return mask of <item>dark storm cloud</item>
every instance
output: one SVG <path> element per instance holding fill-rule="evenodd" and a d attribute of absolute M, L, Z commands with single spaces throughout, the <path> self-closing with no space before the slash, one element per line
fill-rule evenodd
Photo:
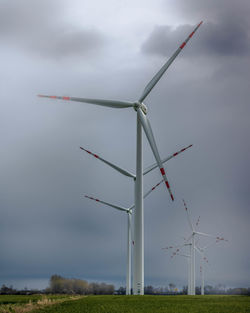
<path fill-rule="evenodd" d="M 167 25 L 156 26 L 149 37 L 144 43 L 142 47 L 143 52 L 167 56 L 172 54 L 179 45 L 179 38 L 184 40 L 193 29 L 195 25 L 189 25 L 195 22 L 198 23 L 201 19 L 205 22 L 195 35 L 199 37 L 192 41 L 192 54 L 188 48 L 185 50 L 184 57 L 191 56 L 242 56 L 250 54 L 249 25 L 250 5 L 248 1 L 242 0 L 236 2 L 231 0 L 211 1 L 203 1 L 190 0 L 188 1 L 175 1 L 173 7 L 177 14 L 192 22 L 181 26 L 174 29 Z"/>
<path fill-rule="evenodd" d="M 74 26 L 65 20 L 63 2 L 57 1 L 35 1 L 25 0 L 23 1 L 13 1 L 9 2 L 5 1 L 0 4 L 0 36 L 7 42 L 27 48 L 41 56 L 56 58 L 88 54 L 93 51 L 97 52 L 103 45 L 105 40 L 103 35 L 97 29 L 84 29 Z"/>
<path fill-rule="evenodd" d="M 186 19 L 194 19 L 198 21 L 203 19 L 206 21 L 226 23 L 237 23 L 240 25 L 249 25 L 249 21 L 250 5 L 248 0 L 241 0 L 237 1 L 231 0 L 209 0 L 211 1 L 203 0 L 188 0 L 186 1 L 178 0 L 174 2 L 173 10 L 176 11 L 177 15 L 182 17 Z M 165 5 L 165 9 L 169 9 L 167 5 Z"/>
<path fill-rule="evenodd" d="M 210 22 L 205 22 L 195 35 L 199 37 L 192 41 L 192 51 L 187 48 L 183 55 L 184 57 L 193 56 L 193 57 L 200 56 L 242 56 L 250 54 L 250 45 L 248 31 L 243 25 L 231 22 L 225 23 L 220 22 L 216 23 Z M 149 37 L 142 46 L 142 51 L 146 53 L 156 54 L 165 56 L 169 56 L 177 49 L 180 38 L 185 39 L 189 33 L 191 33 L 195 26 L 187 25 L 182 25 L 173 30 L 170 26 L 156 26 Z"/>

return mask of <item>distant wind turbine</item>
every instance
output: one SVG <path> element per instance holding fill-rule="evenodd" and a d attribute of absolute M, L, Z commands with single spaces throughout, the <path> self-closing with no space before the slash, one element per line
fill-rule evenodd
<path fill-rule="evenodd" d="M 188 243 L 190 239 L 191 249 L 191 295 L 195 295 L 195 248 L 196 250 L 195 238 L 197 235 L 200 236 L 208 237 L 213 238 L 217 240 L 223 240 L 225 239 L 214 235 L 196 231 L 191 221 L 190 215 L 186 204 L 184 200 L 183 201 L 185 210 L 186 210 L 188 222 L 191 230 L 192 232 L 190 236 L 187 240 Z M 197 221 L 196 226 L 198 226 L 198 222 Z M 199 222 L 200 218 L 200 216 L 198 219 Z"/>
<path fill-rule="evenodd" d="M 127 208 L 126 208 L 119 206 L 93 198 L 86 195 L 84 196 L 89 199 L 113 208 L 124 212 L 127 213 L 127 223 L 128 227 L 127 232 L 127 266 L 126 285 L 126 295 L 130 295 L 131 293 L 131 248 L 132 236 L 131 219 L 132 211 L 135 207 L 134 203 L 131 207 Z M 153 187 L 145 194 L 143 198 L 145 198 L 163 182 L 165 180 L 161 180 L 160 182 Z"/>
<path fill-rule="evenodd" d="M 196 244 L 196 249 L 201 256 L 201 264 L 200 268 L 201 280 L 201 295 L 204 295 L 204 264 L 209 262 L 208 261 L 208 260 L 206 256 L 205 257 L 205 252 L 208 248 L 217 243 L 220 241 L 227 241 L 229 240 L 222 238 L 224 237 L 216 237 L 216 241 L 213 242 L 203 247 L 200 247 L 200 246 Z"/>
<path fill-rule="evenodd" d="M 144 225 L 143 202 L 143 178 L 142 165 L 143 161 L 142 144 L 142 128 L 143 128 L 165 183 L 171 198 L 173 202 L 174 199 L 160 156 L 155 140 L 149 120 L 147 118 L 147 107 L 143 102 L 160 79 L 191 38 L 202 23 L 200 22 L 193 31 L 179 47 L 169 59 L 149 82 L 144 89 L 139 99 L 135 102 L 112 100 L 94 99 L 74 97 L 64 96 L 59 96 L 39 95 L 40 97 L 44 97 L 52 99 L 59 99 L 69 101 L 83 102 L 113 108 L 133 108 L 137 114 L 137 130 L 136 161 L 136 173 L 135 196 L 135 208 L 134 231 L 135 250 L 134 257 L 134 273 L 133 290 L 134 294 L 143 295 L 144 293 Z"/>

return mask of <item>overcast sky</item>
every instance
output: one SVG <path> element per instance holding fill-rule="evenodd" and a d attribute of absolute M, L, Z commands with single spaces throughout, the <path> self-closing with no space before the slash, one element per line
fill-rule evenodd
<path fill-rule="evenodd" d="M 190 144 L 192 148 L 165 164 L 170 184 L 176 200 L 173 204 L 163 184 L 145 200 L 145 285 L 165 286 L 171 282 L 181 287 L 187 283 L 187 264 L 183 257 L 170 258 L 171 253 L 163 251 L 163 247 L 181 243 L 190 232 L 181 198 L 186 200 L 193 222 L 200 216 L 198 230 L 227 238 L 228 242 L 218 243 L 207 250 L 208 265 L 205 270 L 205 284 L 250 287 L 250 265 L 250 194 L 249 190 L 250 130 L 249 116 L 250 64 L 250 1 L 216 0 L 154 0 L 92 1 L 70 0 L 1 0 L 0 5 L 0 70 L 1 88 L 0 125 L 1 132 L 0 193 L 0 285 L 12 283 L 16 287 L 46 287 L 52 274 L 125 285 L 127 220 L 125 214 L 80 197 L 85 194 L 126 207 L 133 203 L 133 182 L 79 149 L 82 146 L 131 171 L 135 171 L 136 115 L 133 109 L 118 110 L 86 104 L 38 98 L 36 94 L 88 97 L 136 101 L 147 83 L 199 22 L 205 21 L 145 101 L 160 154 L 162 158 Z M 145 191 L 160 180 L 160 174 L 157 170 L 144 177 Z M 156 162 L 145 137 L 144 144 L 144 167 Z M 197 285 L 200 285 L 199 268 L 200 258 L 197 253 Z M 201 239 L 198 244 L 204 245 L 208 242 Z"/>

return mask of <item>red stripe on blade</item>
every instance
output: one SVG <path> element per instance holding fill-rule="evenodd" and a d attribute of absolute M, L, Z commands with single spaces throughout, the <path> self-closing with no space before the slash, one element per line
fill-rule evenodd
<path fill-rule="evenodd" d="M 64 100 L 70 100 L 70 97 L 67 97 L 65 96 L 61 98 Z"/>
<path fill-rule="evenodd" d="M 160 168 L 161 174 L 164 175 L 165 175 L 165 171 L 164 168 Z"/>
<path fill-rule="evenodd" d="M 190 39 L 193 35 L 194 33 L 194 30 L 189 36 Z"/>
<path fill-rule="evenodd" d="M 168 181 L 165 181 L 165 183 L 168 189 L 170 188 Z"/>
<path fill-rule="evenodd" d="M 186 44 L 187 43 L 183 42 L 180 47 L 182 50 Z"/>
<path fill-rule="evenodd" d="M 177 152 L 172 155 L 174 156 L 178 155 L 178 152 Z"/>
<path fill-rule="evenodd" d="M 174 198 L 172 194 L 171 193 L 171 198 L 173 202 L 174 200 Z"/>

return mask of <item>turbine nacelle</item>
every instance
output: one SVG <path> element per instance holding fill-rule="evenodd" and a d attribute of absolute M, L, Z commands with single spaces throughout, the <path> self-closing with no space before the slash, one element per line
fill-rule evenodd
<path fill-rule="evenodd" d="M 134 104 L 134 108 L 136 112 L 139 107 L 143 112 L 146 116 L 148 110 L 145 104 L 141 102 L 137 101 L 139 102 L 135 102 Z"/>

